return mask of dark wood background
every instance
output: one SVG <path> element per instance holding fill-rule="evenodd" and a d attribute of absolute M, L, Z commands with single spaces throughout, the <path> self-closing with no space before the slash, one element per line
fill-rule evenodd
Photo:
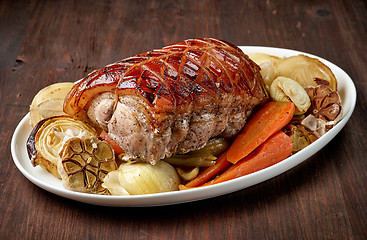
<path fill-rule="evenodd" d="M 366 0 L 282 1 L 278 0 L 226 1 L 110 1 L 106 0 L 90 1 L 75 1 L 0 0 L 0 180 L 0 239 L 234 239 L 367 239 L 367 172 L 366 141 L 367 43 L 367 4 Z M 275 178 L 244 190 L 216 198 L 190 203 L 160 207 L 134 208 L 117 208 L 88 205 L 59 197 L 37 187 L 28 181 L 17 169 L 11 157 L 10 144 L 14 129 L 25 114 L 34 95 L 42 88 L 54 82 L 74 81 L 83 77 L 92 70 L 126 57 L 185 39 L 196 37 L 214 37 L 226 40 L 237 45 L 252 45 L 271 46 L 294 49 L 314 54 L 329 60 L 344 69 L 351 77 L 356 85 L 358 97 L 354 113 L 344 129 L 325 148 L 302 164 Z"/>

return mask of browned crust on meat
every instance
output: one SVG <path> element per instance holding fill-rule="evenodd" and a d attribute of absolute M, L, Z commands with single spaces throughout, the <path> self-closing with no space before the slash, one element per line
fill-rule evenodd
<path fill-rule="evenodd" d="M 137 55 L 120 61 L 93 72 L 76 84 L 65 99 L 64 106 L 64 111 L 70 115 L 83 120 L 87 120 L 86 112 L 90 101 L 98 94 L 105 92 L 114 92 L 117 96 L 127 94 L 133 94 L 141 97 L 145 102 L 144 110 L 153 128 L 158 130 L 161 124 L 167 117 L 186 112 L 197 112 L 211 103 L 219 107 L 226 103 L 234 106 L 250 101 L 261 102 L 268 98 L 260 73 L 260 68 L 252 61 L 237 47 L 229 43 L 211 38 L 203 39 L 190 39 L 159 49 Z"/>

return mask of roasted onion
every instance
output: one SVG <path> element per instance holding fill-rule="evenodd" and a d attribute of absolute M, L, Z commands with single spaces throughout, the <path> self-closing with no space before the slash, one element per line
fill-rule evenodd
<path fill-rule="evenodd" d="M 277 77 L 273 82 L 270 87 L 269 91 L 271 98 L 275 101 L 280 101 L 287 102 L 291 101 L 295 104 L 296 108 L 295 114 L 298 115 L 305 113 L 307 111 L 311 104 L 310 98 L 304 88 L 297 82 L 289 78 L 283 77 Z"/>
<path fill-rule="evenodd" d="M 63 103 L 66 96 L 71 89 L 75 84 L 71 82 L 63 82 L 61 83 L 56 83 L 48 86 L 40 90 L 33 99 L 29 109 L 30 115 L 30 121 L 33 128 L 40 120 L 47 118 L 55 116 L 66 115 L 63 111 Z"/>
<path fill-rule="evenodd" d="M 122 163 L 118 170 L 110 172 L 105 178 L 102 187 L 107 188 L 112 195 L 132 195 L 147 194 L 165 192 L 178 190 L 178 188 L 180 181 L 179 177 L 175 169 L 169 164 L 163 161 L 161 161 L 153 165 L 146 163 Z"/>
<path fill-rule="evenodd" d="M 330 68 L 316 58 L 312 58 L 304 55 L 297 55 L 284 59 L 279 65 L 278 72 L 278 76 L 288 77 L 298 82 L 303 87 L 317 86 L 319 82 L 327 83 L 328 86 L 333 90 L 337 90 L 337 81 L 335 77 Z"/>
<path fill-rule="evenodd" d="M 260 72 L 262 76 L 267 87 L 270 87 L 273 81 L 278 75 L 278 70 L 280 62 L 284 59 L 278 57 L 263 53 L 251 53 L 253 54 L 249 54 L 249 56 L 254 62 L 260 66 L 261 70 Z"/>
<path fill-rule="evenodd" d="M 39 165 L 43 168 L 51 173 L 56 177 L 60 178 L 57 168 L 57 163 L 59 156 L 59 152 L 64 142 L 68 139 L 76 136 L 80 137 L 85 136 L 96 136 L 97 134 L 96 130 L 92 127 L 85 123 L 67 116 L 58 116 L 45 119 L 39 122 L 33 129 L 27 141 L 27 150 L 33 166 Z"/>

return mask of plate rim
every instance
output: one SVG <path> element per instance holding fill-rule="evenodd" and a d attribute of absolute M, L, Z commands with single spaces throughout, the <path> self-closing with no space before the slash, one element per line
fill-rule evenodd
<path fill-rule="evenodd" d="M 19 158 L 20 151 L 26 149 L 25 144 L 22 146 L 16 143 L 20 140 L 26 141 L 27 137 L 20 139 L 22 135 L 25 135 L 24 128 L 30 131 L 31 127 L 29 123 L 29 112 L 24 116 L 17 126 L 13 134 L 11 142 L 11 152 L 14 163 L 20 172 L 30 181 L 37 186 L 56 195 L 77 201 L 95 205 L 105 206 L 126 207 L 140 207 L 157 206 L 178 204 L 206 199 L 232 193 L 236 191 L 241 190 L 268 180 L 281 174 L 291 169 L 305 161 L 321 149 L 337 135 L 349 120 L 354 110 L 356 102 L 356 88 L 350 76 L 342 69 L 330 61 L 309 53 L 290 49 L 260 46 L 239 46 L 240 49 L 246 53 L 265 52 L 273 55 L 280 56 L 272 52 L 281 52 L 283 56 L 289 56 L 301 54 L 316 58 L 323 62 L 332 69 L 335 75 L 343 75 L 343 83 L 348 85 L 348 94 L 351 93 L 348 100 L 350 105 L 347 113 L 343 113 L 343 117 L 334 127 L 318 140 L 299 152 L 274 165 L 254 173 L 221 183 L 201 188 L 179 191 L 151 194 L 124 196 L 102 195 L 84 193 L 76 192 L 60 188 L 44 182 L 32 175 L 23 165 L 27 160 L 30 165 L 30 159 L 21 161 Z M 335 68 L 338 73 L 334 72 Z M 337 77 L 339 86 L 339 80 Z"/>

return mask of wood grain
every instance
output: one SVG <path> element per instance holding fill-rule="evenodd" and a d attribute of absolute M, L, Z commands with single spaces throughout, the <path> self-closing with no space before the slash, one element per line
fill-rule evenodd
<path fill-rule="evenodd" d="M 349 1 L 341 0 L 307 1 L 233 1 L 110 1 L 106 0 L 94 1 L 40 1 L 34 0 L 24 1 L 2 0 L 0 5 L 0 148 L 2 163 L 0 170 L 0 239 L 234 239 L 367 239 L 367 164 L 366 158 L 367 110 L 367 80 L 367 2 L 362 0 Z M 351 76 L 357 89 L 357 105 L 350 120 L 342 131 L 321 151 L 297 167 L 273 179 L 241 191 L 212 199 L 177 205 L 142 208 L 113 208 L 89 205 L 62 198 L 47 192 L 30 183 L 17 169 L 11 157 L 10 144 L 14 129 L 25 114 L 34 95 L 43 87 L 55 82 L 74 81 L 83 77 L 91 71 L 126 57 L 188 38 L 215 37 L 240 45 L 256 45 L 289 48 L 311 53 L 329 60 L 342 68 Z"/>

